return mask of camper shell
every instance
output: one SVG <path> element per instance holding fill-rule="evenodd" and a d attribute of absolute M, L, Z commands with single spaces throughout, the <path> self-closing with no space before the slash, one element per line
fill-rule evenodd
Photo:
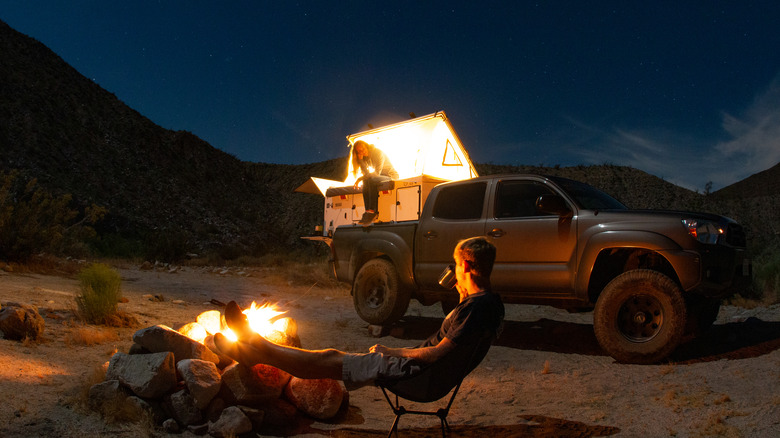
<path fill-rule="evenodd" d="M 322 227 L 317 227 L 317 233 L 326 238 L 332 237 L 337 226 L 356 225 L 364 213 L 362 190 L 354 188 L 354 183 L 360 175 L 360 169 L 355 174 L 352 163 L 353 145 L 360 139 L 383 151 L 399 174 L 399 179 L 387 182 L 380 186 L 378 205 L 378 222 L 401 222 L 419 219 L 425 200 L 433 187 L 441 183 L 472 178 L 479 175 L 443 110 L 432 114 L 393 124 L 348 135 L 349 158 L 347 162 L 347 178 L 341 181 L 312 177 L 296 189 L 297 192 L 320 194 L 324 197 L 324 214 Z"/>

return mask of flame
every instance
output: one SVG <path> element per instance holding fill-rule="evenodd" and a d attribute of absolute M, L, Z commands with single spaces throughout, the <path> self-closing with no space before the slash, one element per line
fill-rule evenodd
<path fill-rule="evenodd" d="M 249 307 L 242 312 L 246 315 L 251 330 L 266 338 L 272 331 L 285 331 L 285 321 L 275 318 L 287 312 L 278 310 L 275 305 L 268 303 L 258 305 L 253 301 Z M 231 329 L 226 327 L 222 330 L 222 334 L 230 340 L 234 342 L 238 340 L 236 334 Z"/>

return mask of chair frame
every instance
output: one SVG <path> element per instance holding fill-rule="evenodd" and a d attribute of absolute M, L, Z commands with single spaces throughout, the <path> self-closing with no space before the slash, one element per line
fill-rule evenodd
<path fill-rule="evenodd" d="M 423 374 L 429 368 L 434 366 L 448 363 L 451 358 L 446 356 L 435 363 L 430 365 L 414 375 L 398 379 L 377 382 L 376 384 L 382 391 L 395 416 L 392 426 L 387 436 L 389 438 L 394 434 L 398 437 L 398 426 L 401 416 L 408 414 L 439 417 L 441 426 L 442 437 L 446 437 L 450 427 L 447 417 L 465 377 L 473 371 L 486 355 L 494 337 L 487 333 L 477 341 L 469 355 L 465 365 L 457 377 L 457 383 L 449 387 L 445 393 L 439 395 L 435 395 L 430 399 L 421 399 L 418 395 L 411 399 L 394 391 L 391 383 L 412 380 Z M 445 406 L 433 411 L 411 410 L 401 405 L 401 399 L 409 400 L 418 403 L 432 403 L 442 399 L 450 393 L 449 399 Z M 387 391 L 392 392 L 395 397 L 394 402 Z M 457 359 L 462 357 L 458 355 L 452 355 Z"/>

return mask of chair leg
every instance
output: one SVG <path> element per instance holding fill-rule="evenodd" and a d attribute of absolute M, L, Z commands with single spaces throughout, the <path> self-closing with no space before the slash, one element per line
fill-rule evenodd
<path fill-rule="evenodd" d="M 400 415 L 396 415 L 395 419 L 389 432 L 387 438 L 391 438 L 393 434 L 394 431 L 395 433 L 396 438 L 398 437 L 398 425 L 400 417 Z"/>

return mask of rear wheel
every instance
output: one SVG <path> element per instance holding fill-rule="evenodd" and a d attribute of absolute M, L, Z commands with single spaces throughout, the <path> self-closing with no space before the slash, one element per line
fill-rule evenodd
<path fill-rule="evenodd" d="M 386 325 L 393 323 L 404 315 L 410 303 L 411 291 L 402 285 L 396 269 L 392 263 L 385 259 L 378 258 L 368 261 L 359 271 L 355 279 L 353 289 L 353 302 L 358 315 L 365 321 L 371 324 Z"/>
<path fill-rule="evenodd" d="M 604 289 L 598 299 L 594 311 L 594 328 L 597 340 L 603 349 L 619 362 L 643 364 L 655 363 L 668 356 L 679 344 L 684 333 L 686 320 L 686 307 L 678 286 L 668 277 L 656 271 L 638 269 L 623 273 L 610 282 Z"/>

